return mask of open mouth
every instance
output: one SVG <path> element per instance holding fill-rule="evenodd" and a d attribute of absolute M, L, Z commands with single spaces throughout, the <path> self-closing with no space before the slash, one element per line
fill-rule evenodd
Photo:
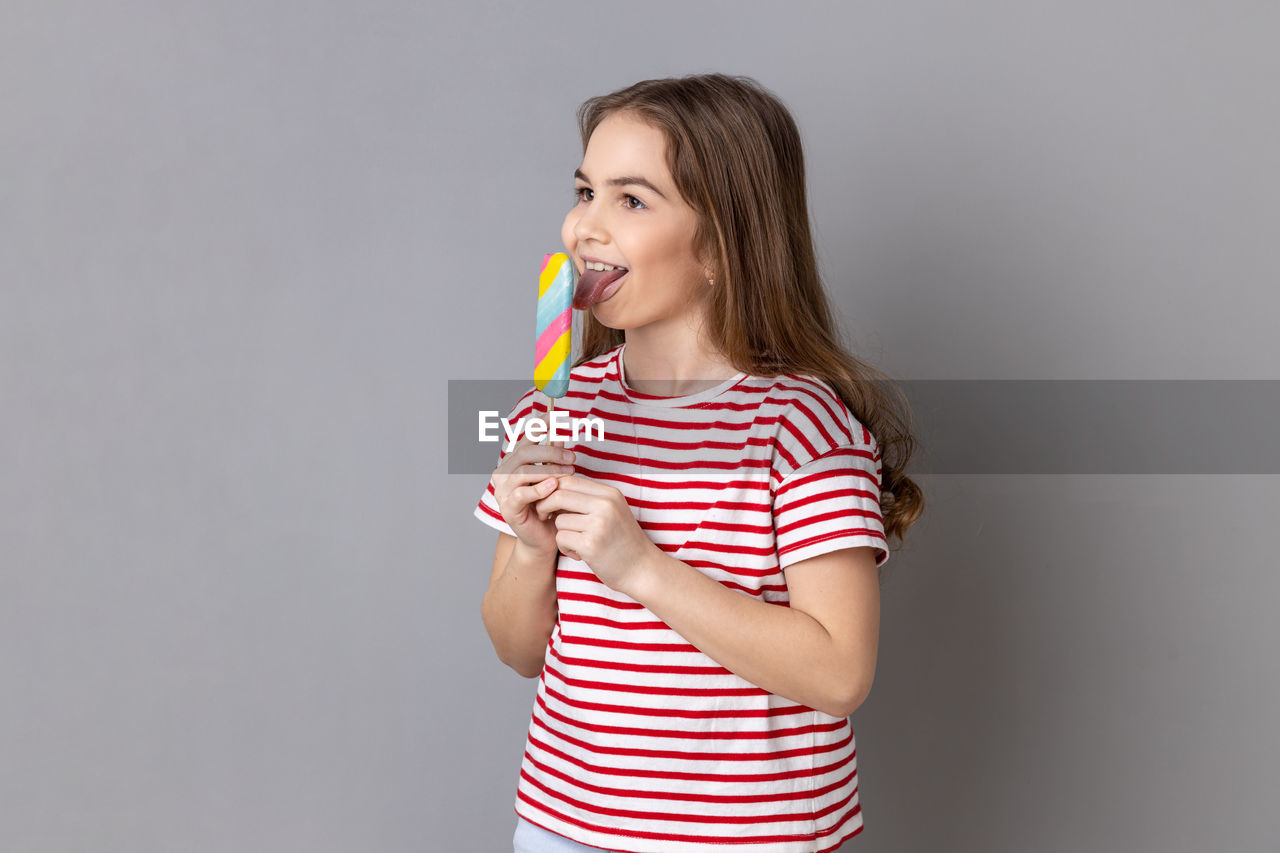
<path fill-rule="evenodd" d="M 573 299 L 573 307 L 582 311 L 593 305 L 608 299 L 620 288 L 625 277 L 629 272 L 627 268 L 618 267 L 610 270 L 598 270 L 586 269 L 579 277 Z"/>

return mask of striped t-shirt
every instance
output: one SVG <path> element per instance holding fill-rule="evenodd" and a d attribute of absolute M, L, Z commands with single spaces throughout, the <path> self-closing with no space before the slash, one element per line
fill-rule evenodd
<path fill-rule="evenodd" d="M 586 563 L 559 555 L 556 573 L 558 617 L 545 653 L 517 786 L 515 812 L 526 820 L 586 845 L 631 853 L 689 853 L 728 843 L 744 853 L 810 853 L 833 850 L 863 827 L 851 723 L 767 691 L 720 666 L 635 600 L 601 583 Z M 697 394 L 671 398 L 641 394 L 626 386 L 622 360 L 625 344 L 573 369 L 568 390 L 554 405 L 572 418 L 600 418 L 605 438 L 573 441 L 575 475 L 613 486 L 624 495 L 639 525 L 664 552 L 742 594 L 787 607 L 786 567 L 839 548 L 876 547 L 878 566 L 889 558 L 879 505 L 881 475 L 877 443 L 827 384 L 807 376 L 754 377 L 742 374 Z M 545 416 L 547 398 L 532 387 L 507 414 L 510 421 Z M 513 534 L 497 507 L 491 482 L 475 510 L 476 517 L 503 533 Z"/>

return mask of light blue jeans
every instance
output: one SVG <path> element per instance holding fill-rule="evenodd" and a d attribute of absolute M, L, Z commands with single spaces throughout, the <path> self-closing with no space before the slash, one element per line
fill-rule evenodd
<path fill-rule="evenodd" d="M 601 848 L 593 847 L 576 842 L 538 826 L 517 815 L 518 821 L 513 839 L 514 853 L 603 853 L 609 853 Z"/>

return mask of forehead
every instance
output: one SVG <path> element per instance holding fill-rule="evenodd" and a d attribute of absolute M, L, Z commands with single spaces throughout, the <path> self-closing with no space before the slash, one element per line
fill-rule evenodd
<path fill-rule="evenodd" d="M 666 142 L 662 131 L 625 113 L 614 113 L 602 120 L 592 133 L 583 160 L 583 171 L 594 181 L 602 182 L 620 175 L 641 175 L 662 188 L 671 187 L 670 174 L 666 164 Z"/>

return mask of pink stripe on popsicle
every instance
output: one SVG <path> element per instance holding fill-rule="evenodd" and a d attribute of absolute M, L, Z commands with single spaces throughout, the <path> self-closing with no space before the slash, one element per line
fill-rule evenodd
<path fill-rule="evenodd" d="M 571 321 L 571 311 L 563 312 L 551 322 L 538 338 L 535 348 L 535 358 L 538 363 L 544 358 L 550 349 L 564 332 L 569 329 Z"/>

